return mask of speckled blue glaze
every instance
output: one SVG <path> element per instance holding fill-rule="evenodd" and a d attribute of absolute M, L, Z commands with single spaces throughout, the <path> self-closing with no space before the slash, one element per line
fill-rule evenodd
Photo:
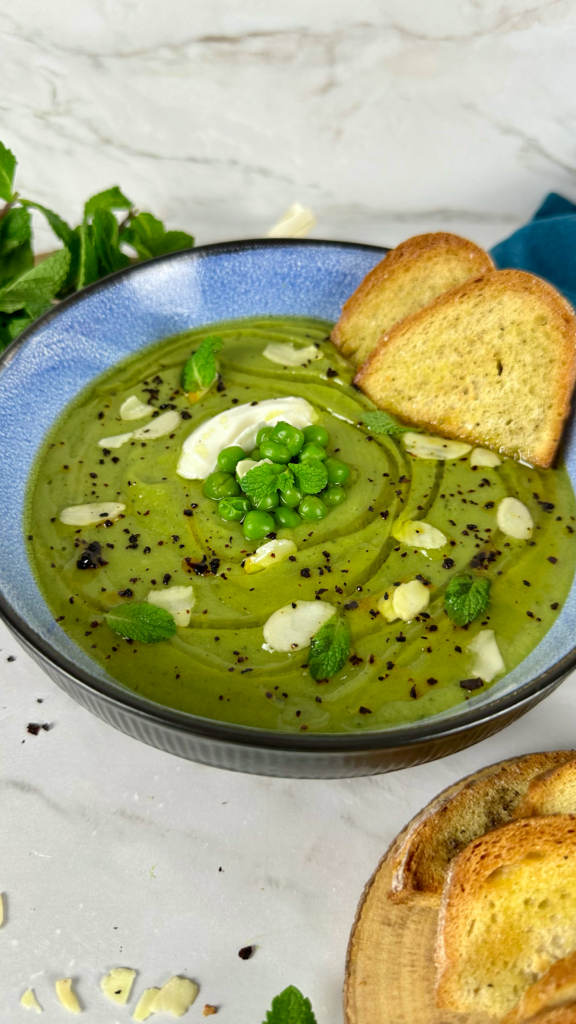
<path fill-rule="evenodd" d="M 575 663 L 576 585 L 555 625 L 528 658 L 488 693 L 431 720 L 389 730 L 399 742 L 365 733 L 360 737 L 279 737 L 244 728 L 213 723 L 161 708 L 140 698 L 110 678 L 75 645 L 53 621 L 28 564 L 22 531 L 23 513 L 27 479 L 41 440 L 67 404 L 95 377 L 140 348 L 186 329 L 230 319 L 267 315 L 299 315 L 336 321 L 345 300 L 386 251 L 375 247 L 307 241 L 269 241 L 210 246 L 162 258 L 117 274 L 67 301 L 35 324 L 3 355 L 0 372 L 0 610 L 7 623 L 53 678 L 77 699 L 116 726 L 146 741 L 187 757 L 242 770 L 283 774 L 324 775 L 361 774 L 400 766 L 366 756 L 343 767 L 344 761 L 318 768 L 305 750 L 328 752 L 432 743 L 427 753 L 403 757 L 406 764 L 440 755 L 429 736 L 451 733 L 475 717 L 475 730 L 496 731 L 485 724 L 490 715 L 513 717 L 558 682 Z M 259 760 L 253 749 L 249 756 L 242 744 L 267 746 L 298 750 L 303 760 L 299 768 Z M 573 485 L 576 481 L 576 432 L 573 420 L 569 430 L 564 454 Z M 176 739 L 188 730 L 190 735 L 217 736 L 209 752 Z M 457 749 L 474 740 L 461 738 L 451 749 Z M 265 734 L 270 743 L 254 739 Z"/>

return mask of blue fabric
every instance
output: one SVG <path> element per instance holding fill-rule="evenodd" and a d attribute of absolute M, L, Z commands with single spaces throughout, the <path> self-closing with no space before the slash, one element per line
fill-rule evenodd
<path fill-rule="evenodd" d="M 576 308 L 576 205 L 558 194 L 550 193 L 535 213 L 533 219 L 491 250 L 491 255 L 498 268 L 515 268 L 531 272 L 545 279 L 561 291 Z"/>

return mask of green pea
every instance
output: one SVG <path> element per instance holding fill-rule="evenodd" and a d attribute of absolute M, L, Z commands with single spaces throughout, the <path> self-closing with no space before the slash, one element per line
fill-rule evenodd
<path fill-rule="evenodd" d="M 285 464 L 289 462 L 291 458 L 291 454 L 287 446 L 279 442 L 268 439 L 259 445 L 261 453 L 263 459 L 269 458 L 273 463 L 280 464 Z"/>
<path fill-rule="evenodd" d="M 332 458 L 327 458 L 325 464 L 328 475 L 328 482 L 330 486 L 336 484 L 340 485 L 346 483 L 350 475 L 350 467 L 344 462 L 338 459 Z"/>
<path fill-rule="evenodd" d="M 218 503 L 218 511 L 221 518 L 227 522 L 242 522 L 247 513 L 253 508 L 251 502 L 248 498 L 242 497 L 233 497 L 229 498 L 222 498 Z"/>
<path fill-rule="evenodd" d="M 315 521 L 323 519 L 328 513 L 328 508 L 322 499 L 315 495 L 306 495 L 298 507 L 298 511 L 302 518 L 307 521 Z"/>
<path fill-rule="evenodd" d="M 306 442 L 311 442 L 325 448 L 328 444 L 330 439 L 328 431 L 323 426 L 313 424 L 304 428 L 304 434 Z"/>
<path fill-rule="evenodd" d="M 214 500 L 218 500 L 224 497 L 233 497 L 238 496 L 241 492 L 239 484 L 231 474 L 220 471 L 211 474 L 204 482 L 204 492 L 206 496 Z"/>
<path fill-rule="evenodd" d="M 255 508 L 258 509 L 267 511 L 277 508 L 279 504 L 279 499 L 278 492 L 275 490 L 274 492 L 253 502 Z"/>
<path fill-rule="evenodd" d="M 262 427 L 258 432 L 256 436 L 256 443 L 259 447 L 263 441 L 267 440 L 270 436 L 272 432 L 273 427 Z"/>
<path fill-rule="evenodd" d="M 275 525 L 275 521 L 272 515 L 265 511 L 257 510 L 253 510 L 247 513 L 243 523 L 243 529 L 244 535 L 247 540 L 256 540 L 264 538 L 268 534 L 274 531 Z"/>
<path fill-rule="evenodd" d="M 234 445 L 223 449 L 218 456 L 218 466 L 220 470 L 230 474 L 234 473 L 238 462 L 245 458 L 244 450 L 239 446 Z"/>
<path fill-rule="evenodd" d="M 284 506 L 280 506 L 273 512 L 278 525 L 285 528 L 295 528 L 301 522 L 301 518 L 296 510 L 292 508 Z"/>
<path fill-rule="evenodd" d="M 322 492 L 322 497 L 325 503 L 329 506 L 337 506 L 343 503 L 346 499 L 346 492 L 340 485 L 331 485 Z"/>
<path fill-rule="evenodd" d="M 303 431 L 281 420 L 273 429 L 269 439 L 280 442 L 287 447 L 291 455 L 295 457 L 302 448 L 305 439 Z"/>
<path fill-rule="evenodd" d="M 307 442 L 303 447 L 299 454 L 298 458 L 299 462 L 305 462 L 314 459 L 324 460 L 327 458 L 325 449 L 313 442 Z"/>
<path fill-rule="evenodd" d="M 256 447 L 250 453 L 248 457 L 255 461 L 261 461 L 262 457 L 260 448 Z"/>
<path fill-rule="evenodd" d="M 282 505 L 286 507 L 294 508 L 300 504 L 304 496 L 303 492 L 296 487 L 292 487 L 285 491 L 280 493 L 280 500 Z"/>

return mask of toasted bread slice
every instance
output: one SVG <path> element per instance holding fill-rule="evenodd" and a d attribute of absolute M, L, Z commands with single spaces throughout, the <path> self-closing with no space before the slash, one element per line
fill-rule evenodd
<path fill-rule="evenodd" d="M 525 795 L 513 814 L 514 818 L 542 815 L 569 814 L 576 814 L 576 760 L 569 760 L 563 764 L 549 769 L 532 779 Z"/>
<path fill-rule="evenodd" d="M 332 340 L 351 361 L 359 366 L 376 346 L 380 338 L 393 324 L 426 305 L 442 293 L 493 269 L 493 263 L 487 253 L 472 242 L 453 234 L 437 232 L 412 237 L 395 248 L 368 274 L 345 304 L 340 318 L 332 332 Z"/>
<path fill-rule="evenodd" d="M 527 989 L 517 1005 L 506 1015 L 500 1024 L 523 1024 L 530 1019 L 560 1006 L 575 1004 L 572 1010 L 576 1012 L 576 951 L 552 964 L 543 976 Z"/>
<path fill-rule="evenodd" d="M 405 421 L 450 438 L 472 442 L 545 468 L 552 464 L 568 412 L 576 375 L 576 319 L 569 304 L 555 289 L 537 277 L 514 269 L 492 272 L 442 296 L 423 309 L 391 328 L 362 366 L 354 380 L 375 404 Z"/>
<path fill-rule="evenodd" d="M 446 874 L 450 863 L 465 846 L 489 830 L 505 823 L 513 817 L 516 807 L 523 799 L 532 780 L 540 774 L 576 757 L 576 751 L 553 751 L 530 754 L 492 766 L 481 774 L 464 781 L 456 792 L 448 791 L 445 797 L 428 806 L 425 812 L 415 820 L 394 855 L 394 871 L 391 898 L 396 901 L 416 901 L 434 905 L 439 905 Z"/>
<path fill-rule="evenodd" d="M 484 835 L 464 849 L 453 862 L 446 881 L 439 916 L 436 951 L 437 979 L 436 997 L 439 1008 L 461 1011 L 482 1011 L 500 1017 L 511 1010 L 528 987 L 541 977 L 554 961 L 576 950 L 576 816 L 562 816 L 527 818 L 511 822 Z"/>

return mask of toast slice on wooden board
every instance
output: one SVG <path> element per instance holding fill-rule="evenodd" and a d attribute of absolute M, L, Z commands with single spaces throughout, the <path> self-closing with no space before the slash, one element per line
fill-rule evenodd
<path fill-rule="evenodd" d="M 485 446 L 504 454 L 547 469 L 553 462 L 568 413 L 576 375 L 576 319 L 570 305 L 553 287 L 536 277 L 515 269 L 491 272 L 437 298 L 434 302 L 392 327 L 359 370 L 354 381 L 377 406 L 431 432 Z"/>
<path fill-rule="evenodd" d="M 535 777 L 531 782 L 523 799 L 514 812 L 514 818 L 544 815 L 567 814 L 576 814 L 576 760 L 570 760 L 561 765 L 550 769 Z"/>
<path fill-rule="evenodd" d="M 576 951 L 553 963 L 543 976 L 527 989 L 517 1005 L 502 1019 L 501 1024 L 523 1024 L 535 1017 L 558 1007 L 573 1004 L 574 1019 L 576 1022 Z"/>
<path fill-rule="evenodd" d="M 487 253 L 475 244 L 459 236 L 442 232 L 413 236 L 395 248 L 368 274 L 345 304 L 340 318 L 332 332 L 332 341 L 355 365 L 360 365 L 376 346 L 380 338 L 393 324 L 426 305 L 442 293 L 493 269 L 493 264 Z"/>
<path fill-rule="evenodd" d="M 505 823 L 513 817 L 516 808 L 524 797 L 533 778 L 576 757 L 576 751 L 553 751 L 530 754 L 492 766 L 478 775 L 465 780 L 456 791 L 443 794 L 418 817 L 413 822 L 394 854 L 394 875 L 390 898 L 398 902 L 416 901 L 438 906 L 449 864 L 465 846 L 489 830 Z"/>
<path fill-rule="evenodd" d="M 554 961 L 576 950 L 576 816 L 564 816 L 527 818 L 511 822 L 482 836 L 463 850 L 453 862 L 445 884 L 439 916 L 435 958 L 437 969 L 436 1001 L 439 1008 L 462 1012 L 483 1011 L 500 1018 L 514 1007 L 527 988 L 541 977 Z"/>

